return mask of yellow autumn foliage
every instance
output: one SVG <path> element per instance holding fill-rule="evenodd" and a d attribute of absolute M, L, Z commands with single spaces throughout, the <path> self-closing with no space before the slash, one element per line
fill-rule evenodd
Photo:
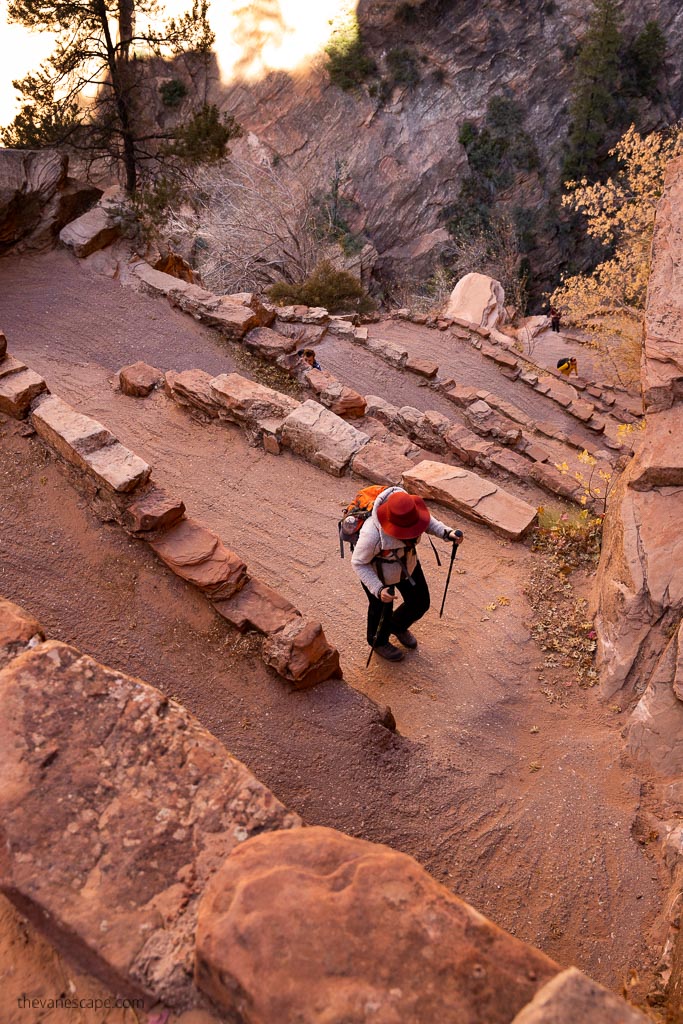
<path fill-rule="evenodd" d="M 610 335 L 619 337 L 631 347 L 631 355 L 636 358 L 642 338 L 642 328 L 650 265 L 650 251 L 656 208 L 662 193 L 666 167 L 672 159 L 683 154 L 683 130 L 680 126 L 642 136 L 632 125 L 611 152 L 619 164 L 618 173 L 603 183 L 590 184 L 585 180 L 566 183 L 567 192 L 562 201 L 565 208 L 585 214 L 588 235 L 603 244 L 610 254 L 592 273 L 576 275 L 565 280 L 552 296 L 552 304 L 563 309 L 568 321 L 600 337 Z"/>

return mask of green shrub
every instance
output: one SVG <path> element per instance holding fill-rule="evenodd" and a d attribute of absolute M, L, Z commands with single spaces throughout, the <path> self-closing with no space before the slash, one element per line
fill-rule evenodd
<path fill-rule="evenodd" d="M 211 162 L 221 159 L 225 154 L 225 150 L 228 142 L 243 135 L 243 130 L 232 115 L 221 115 L 216 106 L 205 104 L 190 120 L 176 129 L 173 142 L 169 149 L 169 153 L 190 163 Z"/>
<path fill-rule="evenodd" d="M 410 48 L 394 48 L 388 52 L 386 59 L 387 67 L 390 73 L 393 84 L 406 86 L 411 89 L 416 86 L 420 80 L 420 76 L 416 56 Z"/>
<path fill-rule="evenodd" d="M 366 54 L 357 18 L 352 17 L 334 33 L 325 51 L 327 58 L 327 69 L 331 83 L 346 91 L 357 88 L 377 72 L 376 62 Z"/>
<path fill-rule="evenodd" d="M 627 48 L 624 55 L 624 70 L 635 94 L 653 99 L 657 97 L 659 81 L 665 69 L 665 59 L 667 47 L 666 39 L 657 21 L 652 19 Z"/>
<path fill-rule="evenodd" d="M 177 108 L 188 93 L 185 83 L 180 79 L 173 79 L 163 83 L 159 87 L 159 93 L 164 105 L 170 108 Z"/>
<path fill-rule="evenodd" d="M 395 20 L 407 25 L 411 25 L 417 23 L 419 12 L 419 6 L 406 1 L 398 4 L 394 16 Z"/>
<path fill-rule="evenodd" d="M 316 307 L 321 305 L 331 313 L 371 312 L 376 306 L 359 281 L 346 271 L 339 271 L 328 261 L 324 261 L 319 264 L 308 278 L 298 285 L 283 281 L 277 283 L 269 289 L 268 294 L 273 301 L 282 305 L 294 305 L 299 304 Z"/>

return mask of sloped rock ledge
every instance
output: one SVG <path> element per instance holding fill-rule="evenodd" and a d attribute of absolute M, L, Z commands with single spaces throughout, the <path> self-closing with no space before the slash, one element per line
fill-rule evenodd
<path fill-rule="evenodd" d="M 4 600 L 0 612 L 0 698 L 4 711 L 0 724 L 0 889 L 59 951 L 115 992 L 179 1011 L 215 1007 L 222 1016 L 250 1024 L 295 1020 L 332 1024 L 353 1019 L 432 1024 L 455 1018 L 462 1024 L 533 1024 L 552 1020 L 593 1024 L 636 1024 L 647 1019 L 576 970 L 564 972 L 545 955 L 499 929 L 433 879 L 410 856 L 326 828 L 306 827 L 180 705 L 145 683 L 103 666 L 68 644 L 44 640 L 35 619 Z"/>

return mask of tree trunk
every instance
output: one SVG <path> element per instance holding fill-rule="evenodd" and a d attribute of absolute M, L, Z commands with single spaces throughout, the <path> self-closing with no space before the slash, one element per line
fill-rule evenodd
<path fill-rule="evenodd" d="M 127 194 L 132 194 L 136 191 L 137 181 L 137 168 L 135 154 L 135 139 L 131 124 L 126 92 L 116 48 L 113 44 L 104 0 L 95 0 L 95 9 L 101 25 L 107 49 L 107 61 L 123 145 L 123 155 L 122 159 L 126 180 L 125 187 Z M 134 0 L 120 0 L 119 11 L 125 8 L 132 22 L 134 14 Z M 123 30 L 120 25 L 120 34 Z"/>

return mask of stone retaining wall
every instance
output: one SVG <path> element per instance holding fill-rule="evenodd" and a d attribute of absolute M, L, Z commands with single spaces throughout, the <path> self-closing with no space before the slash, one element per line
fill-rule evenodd
<path fill-rule="evenodd" d="M 241 425 L 253 440 L 275 455 L 284 447 L 337 477 L 350 472 L 372 482 L 392 484 L 404 481 L 409 488 L 421 473 L 403 454 L 399 446 L 375 440 L 317 402 L 309 400 L 302 403 L 234 373 L 213 378 L 198 369 L 178 374 L 166 373 L 166 390 L 176 401 L 206 417 L 218 418 Z M 498 485 L 471 472 L 444 464 L 431 462 L 419 464 L 437 468 L 450 479 L 448 488 L 434 488 L 425 480 L 425 495 L 470 519 L 488 526 L 501 535 L 517 540 L 524 536 L 536 520 L 537 509 L 511 495 Z M 445 431 L 451 424 L 440 414 L 410 410 L 420 422 L 428 423 L 434 432 Z M 408 410 L 401 411 L 407 424 Z"/>
<path fill-rule="evenodd" d="M 338 650 L 328 643 L 320 622 L 308 618 L 264 582 L 249 576 L 245 563 L 216 536 L 200 524 L 185 518 L 185 504 L 151 483 L 151 467 L 124 446 L 100 423 L 78 412 L 58 397 L 48 393 L 45 381 L 10 355 L 0 357 L 0 410 L 20 419 L 30 414 L 31 424 L 42 441 L 72 468 L 94 504 L 139 539 L 145 541 L 170 570 L 201 591 L 225 620 L 242 631 L 252 629 L 264 634 L 262 652 L 263 660 L 294 688 L 303 689 L 340 674 Z M 233 415 L 256 418 L 255 404 L 245 400 L 240 410 L 233 410 Z M 293 400 L 280 396 L 280 411 L 291 410 Z"/>
<path fill-rule="evenodd" d="M 324 828 L 306 827 L 180 705 L 145 683 L 103 666 L 70 645 L 44 639 L 39 624 L 15 605 L 0 601 L 0 889 L 75 965 L 101 979 L 113 992 L 178 1011 L 214 1006 L 222 1018 L 249 1024 L 375 1022 L 379 1024 L 441 1024 L 448 1019 L 463 1024 L 530 1024 L 547 1020 L 601 1024 L 639 1024 L 647 1019 L 576 970 L 565 972 L 544 954 L 507 934 L 430 877 L 410 856 Z"/>

